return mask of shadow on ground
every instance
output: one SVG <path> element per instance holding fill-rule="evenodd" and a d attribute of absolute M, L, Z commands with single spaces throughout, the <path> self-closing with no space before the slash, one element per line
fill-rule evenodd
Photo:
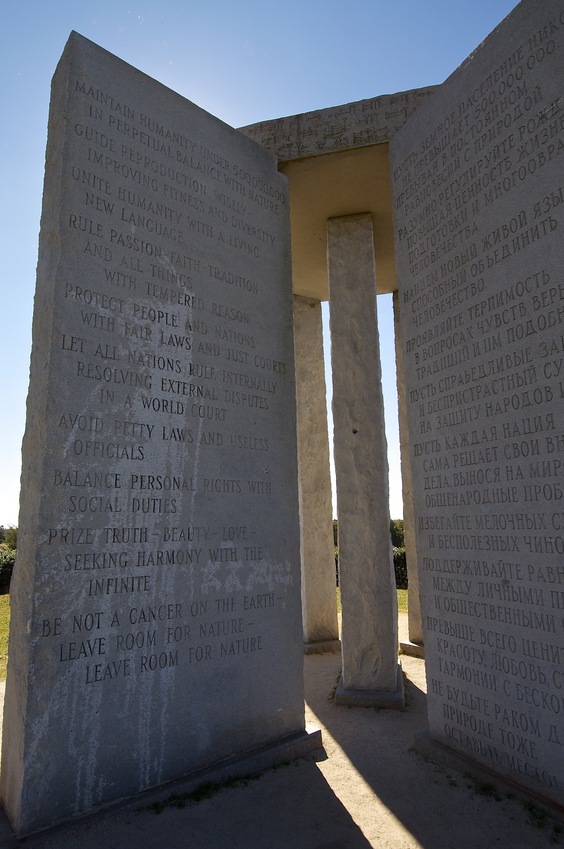
<path fill-rule="evenodd" d="M 317 656 L 306 674 L 306 702 L 323 727 L 325 749 L 330 757 L 317 765 L 372 847 L 440 849 L 527 849 L 564 845 L 564 828 L 539 812 L 526 807 L 517 800 L 496 794 L 492 786 L 481 785 L 458 772 L 427 762 L 412 750 L 415 735 L 426 729 L 426 705 L 424 661 L 407 657 L 401 658 L 406 678 L 407 710 L 403 712 L 360 708 L 337 707 L 330 696 L 340 671 L 338 657 Z"/>
<path fill-rule="evenodd" d="M 113 814 L 66 826 L 18 841 L 9 835 L 9 829 L 3 828 L 4 839 L 0 839 L 2 849 L 19 846 L 31 849 L 185 849 L 250 849 L 261 847 L 268 849 L 306 849 L 369 849 L 370 845 L 320 773 L 315 758 L 297 761 L 270 771 L 258 778 L 227 786 L 205 799 L 179 808 L 172 803 L 159 813 L 148 807 Z"/>
<path fill-rule="evenodd" d="M 414 735 L 426 726 L 424 662 L 413 658 L 402 659 L 407 676 L 408 709 L 404 712 L 335 706 L 332 696 L 340 670 L 340 658 L 334 655 L 306 656 L 305 661 L 307 716 L 322 725 L 324 753 L 271 770 L 256 779 L 227 785 L 197 803 L 180 808 L 170 804 L 159 814 L 146 806 L 120 810 L 17 842 L 5 818 L 0 818 L 0 849 L 131 849 L 370 849 L 536 849 L 564 845 L 564 840 L 551 821 L 533 823 L 529 814 L 517 800 L 497 799 L 480 791 L 464 776 L 426 762 L 411 750 Z"/>

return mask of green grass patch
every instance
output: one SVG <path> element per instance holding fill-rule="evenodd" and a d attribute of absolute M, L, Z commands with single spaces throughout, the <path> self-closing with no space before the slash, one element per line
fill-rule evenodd
<path fill-rule="evenodd" d="M 398 609 L 399 613 L 408 613 L 408 589 L 397 589 Z"/>
<path fill-rule="evenodd" d="M 523 806 L 527 812 L 530 824 L 540 829 L 544 828 L 547 822 L 547 817 L 546 813 L 538 808 L 534 804 L 524 801 Z"/>
<path fill-rule="evenodd" d="M 160 814 L 167 809 L 171 808 L 182 809 L 189 805 L 194 805 L 206 800 L 212 798 L 220 792 L 226 789 L 244 787 L 248 785 L 251 781 L 257 781 L 262 776 L 258 774 L 252 774 L 247 776 L 228 779 L 222 782 L 215 783 L 213 782 L 205 783 L 197 787 L 193 791 L 182 794 L 174 794 L 167 798 L 148 806 L 148 810 L 152 810 L 155 814 Z"/>
<path fill-rule="evenodd" d="M 6 680 L 6 675 L 8 648 L 8 640 L 10 616 L 10 594 L 0 595 L 0 681 Z"/>

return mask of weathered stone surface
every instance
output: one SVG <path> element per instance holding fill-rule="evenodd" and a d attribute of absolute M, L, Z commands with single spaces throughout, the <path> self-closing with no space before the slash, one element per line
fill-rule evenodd
<path fill-rule="evenodd" d="M 244 127 L 240 130 L 279 156 L 281 162 L 295 159 L 387 142 L 405 122 L 435 91 L 435 86 L 371 98 L 339 106 L 266 121 Z"/>
<path fill-rule="evenodd" d="M 421 108 L 391 143 L 399 285 L 409 404 L 411 455 L 432 737 L 561 805 L 564 776 L 562 717 L 563 713 L 564 607 L 562 472 L 564 393 L 561 379 L 564 315 L 562 277 L 563 247 L 564 13 L 561 2 L 525 0 L 435 94 L 432 109 Z"/>
<path fill-rule="evenodd" d="M 336 578 L 332 523 L 332 507 L 322 329 L 321 306 L 320 301 L 294 296 L 294 336 L 295 340 L 298 453 L 302 574 L 302 608 L 305 651 L 340 651 L 336 599 Z"/>
<path fill-rule="evenodd" d="M 343 687 L 347 690 L 396 691 L 397 681 L 397 608 L 389 526 L 388 475 L 376 309 L 376 287 L 371 215 L 357 215 L 331 219 L 328 223 L 328 252 L 333 390 L 334 445 L 339 525 L 339 555 L 343 629 Z"/>
<path fill-rule="evenodd" d="M 292 316 L 286 184 L 272 156 L 244 136 L 74 33 L 57 69 L 53 85 L 24 456 L 18 562 L 12 587 L 12 624 L 2 760 L 2 799 L 18 833 L 27 833 L 304 730 Z"/>

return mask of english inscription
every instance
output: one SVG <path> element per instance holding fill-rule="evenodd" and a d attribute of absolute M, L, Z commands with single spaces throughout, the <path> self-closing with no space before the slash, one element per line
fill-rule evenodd
<path fill-rule="evenodd" d="M 34 668 L 33 697 L 17 693 L 29 711 L 28 724 L 41 712 L 41 733 L 30 745 L 44 752 L 60 798 L 22 813 L 22 830 L 57 821 L 303 729 L 298 521 L 287 190 L 273 157 L 246 138 L 74 34 L 55 76 L 45 197 L 45 221 L 56 222 L 56 251 L 48 224 L 42 232 L 30 394 L 33 421 L 42 421 L 40 437 L 31 427 L 24 450 L 35 475 L 23 484 L 23 515 L 30 513 L 21 558 L 21 613 L 16 604 L 14 628 L 25 627 L 32 657 L 10 650 L 25 690 Z M 40 758 L 24 754 L 22 782 L 31 787 L 45 767 Z M 285 691 L 271 680 L 274 669 Z"/>

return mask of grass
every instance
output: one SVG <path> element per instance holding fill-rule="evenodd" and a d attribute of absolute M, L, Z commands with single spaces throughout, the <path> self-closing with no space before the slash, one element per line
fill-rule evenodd
<path fill-rule="evenodd" d="M 6 675 L 8 648 L 8 639 L 10 615 L 10 594 L 0 595 L 0 681 L 6 680 Z"/>
<path fill-rule="evenodd" d="M 408 613 L 408 589 L 397 589 L 398 609 L 399 613 Z"/>

